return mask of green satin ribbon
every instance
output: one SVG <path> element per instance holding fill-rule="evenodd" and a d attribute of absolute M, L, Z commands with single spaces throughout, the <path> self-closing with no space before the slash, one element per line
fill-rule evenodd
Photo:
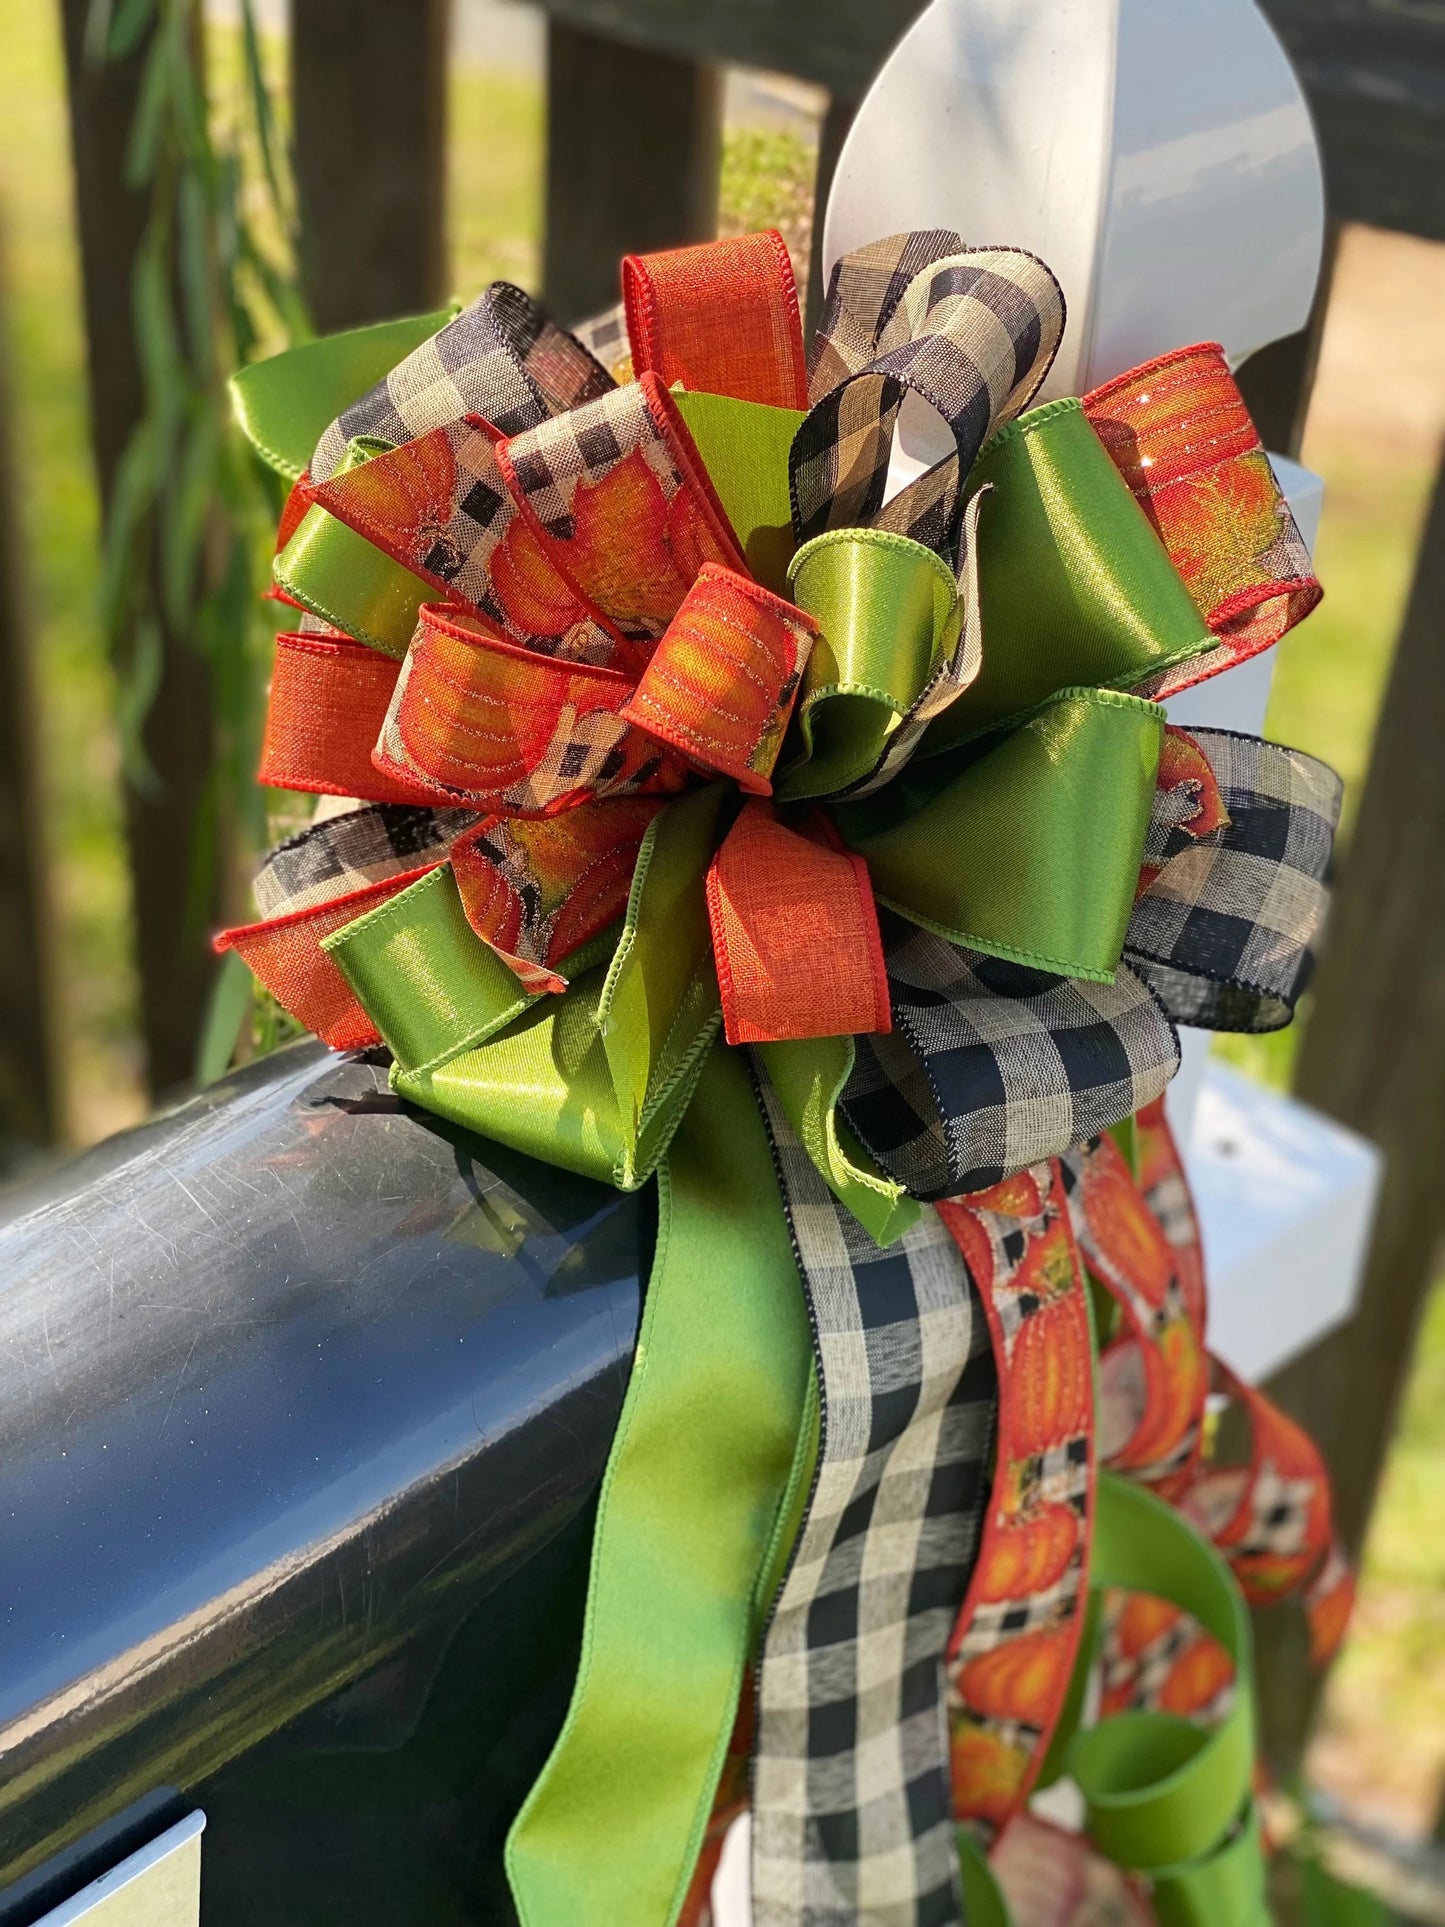
<path fill-rule="evenodd" d="M 1235 1667 L 1237 1686 L 1228 1714 L 1211 1730 L 1166 1713 L 1122 1713 L 1078 1735 L 1069 1751 L 1069 1769 L 1087 1802 L 1086 1829 L 1099 1848 L 1123 1866 L 1149 1872 L 1189 1863 L 1212 1851 L 1236 1821 L 1248 1796 L 1254 1755 L 1251 1628 L 1243 1596 L 1218 1551 L 1173 1510 L 1140 1486 L 1106 1472 L 1100 1473 L 1090 1576 L 1091 1588 L 1148 1592 L 1183 1607 L 1221 1644 Z"/>
<path fill-rule="evenodd" d="M 231 378 L 230 390 L 238 423 L 268 464 L 293 483 L 307 469 L 319 439 L 331 422 L 386 376 L 398 364 L 453 319 L 460 309 L 455 304 L 432 313 L 383 322 L 319 339 L 244 368 Z"/>
<path fill-rule="evenodd" d="M 816 536 L 795 555 L 789 575 L 794 600 L 821 626 L 808 661 L 798 707 L 799 754 L 779 782 L 779 794 L 786 799 L 821 797 L 841 791 L 871 773 L 887 741 L 923 689 L 932 670 L 956 641 L 963 615 L 954 574 L 938 555 L 909 539 L 883 530 L 847 529 Z"/>
<path fill-rule="evenodd" d="M 1022 718 L 1062 688 L 1078 685 L 1124 689 L 1216 645 L 1168 554 L 1074 398 L 1036 408 L 1003 428 L 983 449 L 966 484 L 970 497 L 991 487 L 977 530 L 977 564 L 985 649 L 979 678 L 930 729 L 928 747 L 932 752 Z"/>
<path fill-rule="evenodd" d="M 833 806 L 843 838 L 866 860 L 878 899 L 956 944 L 1056 973 L 1098 981 L 1110 981 L 1119 961 L 1139 874 L 1156 783 L 1165 720 L 1159 706 L 1110 691 L 1078 689 L 1058 695 L 1025 724 L 978 747 L 951 779 L 944 759 L 929 759 L 866 801 Z"/>
<path fill-rule="evenodd" d="M 766 1134 L 741 1057 L 718 1051 L 709 1060 L 698 1095 L 660 1171 L 658 1240 L 631 1379 L 601 1491 L 579 1673 L 563 1732 L 509 1834 L 505 1860 L 522 1927 L 671 1927 L 686 1895 L 733 1727 L 748 1662 L 771 1604 L 808 1487 L 818 1425 L 807 1320 Z"/>
<path fill-rule="evenodd" d="M 717 782 L 659 811 L 642 842 L 622 930 L 598 942 L 612 950 L 607 970 L 591 966 L 595 948 L 579 954 L 567 993 L 527 999 L 512 973 L 469 928 L 449 867 L 440 868 L 325 941 L 325 947 L 393 1051 L 392 1085 L 415 1102 L 527 1154 L 629 1190 L 650 1177 L 685 1112 L 722 1022 L 702 878 L 716 844 L 726 786 Z"/>
<path fill-rule="evenodd" d="M 854 1066 L 856 1051 L 851 1036 L 768 1043 L 757 1046 L 789 1123 L 828 1186 L 882 1248 L 894 1243 L 917 1219 L 921 1208 L 899 1185 L 882 1174 L 851 1131 L 837 1107 Z"/>
<path fill-rule="evenodd" d="M 1085 1832 L 1103 1855 L 1149 1881 L 1154 1916 L 1162 1927 L 1268 1927 L 1263 1852 L 1251 1791 L 1254 1739 L 1251 1627 L 1243 1597 L 1218 1551 L 1174 1510 L 1136 1484 L 1104 1471 L 1099 1475 L 1090 1568 L 1091 1612 L 1063 1716 L 1038 1785 L 1070 1774 L 1086 1799 Z M 1224 1719 L 1211 1729 L 1162 1713 L 1132 1712 L 1115 1715 L 1082 1732 L 1076 1730 L 1097 1645 L 1102 1595 L 1113 1588 L 1145 1593 L 1170 1601 L 1195 1617 L 1222 1645 L 1235 1667 L 1235 1694 Z M 959 1845 L 969 1927 L 1010 1927 L 1008 1906 L 975 1840 L 962 1831 Z"/>
<path fill-rule="evenodd" d="M 415 631 L 419 607 L 439 592 L 319 505 L 313 503 L 272 565 L 275 582 L 306 609 L 354 638 L 398 659 L 404 656 Z M 392 446 L 380 439 L 354 438 L 337 470 L 348 473 Z"/>

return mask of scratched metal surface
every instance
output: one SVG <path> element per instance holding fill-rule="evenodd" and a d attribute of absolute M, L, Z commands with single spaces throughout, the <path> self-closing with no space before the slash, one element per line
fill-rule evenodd
<path fill-rule="evenodd" d="M 463 1799 L 474 1831 L 490 1783 L 502 1808 L 547 1743 L 530 1706 L 567 1651 L 585 1569 L 588 1507 L 620 1406 L 637 1317 L 639 1216 L 635 1202 L 474 1140 L 398 1105 L 377 1066 L 305 1045 L 224 1082 L 184 1109 L 113 1142 L 54 1180 L 0 1230 L 0 1921 L 17 1878 L 135 1798 L 167 1785 L 206 1798 L 210 1921 L 312 1918 L 301 1902 L 258 1912 L 258 1883 L 291 1860 L 305 1887 L 309 1839 L 351 1856 L 359 1894 L 348 1920 L 402 1919 L 378 1894 L 362 1847 L 377 1804 Z M 468 1919 L 491 1875 L 469 1864 L 418 1919 Z M 294 1820 L 339 1761 L 352 1761 L 299 1834 Z M 565 1593 L 564 1625 L 547 1620 Z"/>

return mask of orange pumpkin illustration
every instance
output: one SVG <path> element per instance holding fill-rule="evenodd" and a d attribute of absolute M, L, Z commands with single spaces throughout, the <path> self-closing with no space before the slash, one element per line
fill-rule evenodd
<path fill-rule="evenodd" d="M 1079 1537 L 1079 1516 L 1067 1505 L 1052 1504 L 1042 1507 L 1031 1517 L 999 1527 L 988 1538 L 980 1564 L 977 1584 L 980 1601 L 994 1602 L 1029 1596 L 1057 1583 L 1067 1569 Z"/>
<path fill-rule="evenodd" d="M 957 1690 L 970 1711 L 1002 1720 L 1018 1720 L 1037 1727 L 1046 1727 L 1073 1662 L 1079 1627 L 1072 1625 L 1024 1634 L 966 1662 L 958 1677 Z"/>
<path fill-rule="evenodd" d="M 1041 1231 L 1030 1235 L 1013 1282 L 1016 1289 L 1036 1295 L 1047 1303 L 1062 1297 L 1074 1286 L 1077 1276 L 1074 1249 L 1065 1220 L 1058 1218 Z"/>
<path fill-rule="evenodd" d="M 464 558 L 448 529 L 456 513 L 457 469 L 450 428 L 442 426 L 381 454 L 336 478 L 317 494 L 385 553 L 437 579 L 449 580 Z"/>
<path fill-rule="evenodd" d="M 1125 1596 L 1111 1620 L 1111 1642 L 1124 1657 L 1135 1658 L 1171 1629 L 1182 1616 L 1180 1608 L 1154 1595 L 1132 1592 Z"/>
<path fill-rule="evenodd" d="M 500 641 L 482 621 L 457 610 L 442 621 L 423 624 L 414 640 L 396 710 L 398 733 L 414 763 L 450 786 L 475 792 L 501 791 L 520 781 L 537 765 L 561 718 L 571 680 L 546 659 L 526 656 L 514 646 Z M 590 707 L 600 706 L 594 693 Z"/>
<path fill-rule="evenodd" d="M 1152 1360 L 1146 1355 L 1150 1398 L 1143 1418 L 1126 1451 L 1116 1461 L 1121 1467 L 1138 1468 L 1166 1462 L 1179 1452 L 1202 1416 L 1209 1380 L 1209 1361 L 1200 1340 L 1189 1324 L 1181 1318 L 1172 1320 L 1154 1339 Z"/>
<path fill-rule="evenodd" d="M 683 490 L 669 506 L 660 481 L 640 449 L 634 449 L 595 482 L 578 484 L 572 500 L 573 536 L 560 548 L 575 579 L 592 601 L 614 620 L 666 624 L 676 612 L 702 561 L 715 558 L 706 533 Z"/>
<path fill-rule="evenodd" d="M 1182 1653 L 1171 1668 L 1159 1692 L 1157 1702 L 1160 1710 L 1187 1717 L 1197 1714 L 1212 1703 L 1233 1678 L 1235 1669 L 1222 1646 L 1208 1634 L 1201 1633 Z"/>
<path fill-rule="evenodd" d="M 1028 1318 L 1016 1336 L 1011 1364 L 1014 1399 L 1013 1441 L 1016 1452 L 1029 1455 L 1041 1453 L 1087 1430 L 1092 1410 L 1093 1378 L 1087 1324 L 1072 1303 L 1056 1301 Z"/>
<path fill-rule="evenodd" d="M 1008 1743 L 964 1715 L 955 1717 L 951 1745 L 951 1771 L 955 1812 L 963 1819 L 976 1819 L 1001 1827 L 1010 1817 L 1024 1793 L 1032 1759 L 1026 1748 Z"/>
<path fill-rule="evenodd" d="M 514 517 L 503 539 L 492 554 L 489 567 L 491 589 L 508 624 L 521 636 L 559 638 L 586 615 L 580 602 L 553 565 L 531 524 L 520 515 Z"/>
<path fill-rule="evenodd" d="M 1088 1159 L 1084 1170 L 1083 1201 L 1090 1229 L 1104 1266 L 1153 1307 L 1161 1306 L 1174 1273 L 1174 1259 L 1157 1220 L 1115 1145 L 1106 1137 Z"/>

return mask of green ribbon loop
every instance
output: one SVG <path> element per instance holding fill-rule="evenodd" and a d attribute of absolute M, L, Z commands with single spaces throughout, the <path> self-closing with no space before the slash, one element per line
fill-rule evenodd
<path fill-rule="evenodd" d="M 930 728 L 925 755 L 1020 719 L 1063 688 L 1080 685 L 1127 690 L 1173 664 L 1216 646 L 1168 554 L 1074 398 L 1032 410 L 1001 430 L 983 450 L 967 482 L 970 497 L 990 485 L 996 492 L 990 511 L 981 518 L 977 540 L 984 651 L 979 677 Z"/>
<path fill-rule="evenodd" d="M 478 1046 L 519 1017 L 536 999 L 524 992 L 516 975 L 471 929 L 449 864 L 444 864 L 324 941 L 323 946 L 372 1018 L 392 1052 L 398 1075 L 421 1075 L 470 1048 Z"/>
<path fill-rule="evenodd" d="M 272 566 L 276 584 L 314 615 L 388 655 L 403 658 L 414 633 L 421 603 L 436 599 L 438 591 L 317 504 L 312 504 Z M 371 437 L 352 440 L 337 473 L 350 472 L 391 445 Z"/>
<path fill-rule="evenodd" d="M 778 787 L 783 798 L 802 799 L 834 794 L 867 776 L 875 767 L 887 741 L 923 689 L 933 668 L 956 641 L 962 615 L 954 574 L 937 554 L 908 538 L 878 529 L 842 529 L 816 537 L 796 553 L 789 574 L 794 600 L 821 625 L 806 668 L 797 716 L 803 749 Z"/>
<path fill-rule="evenodd" d="M 602 1487 L 578 1679 L 562 1734 L 509 1835 L 505 1860 L 522 1927 L 670 1927 L 685 1897 L 737 1711 L 744 1676 L 796 1527 L 818 1433 L 807 1320 L 768 1143 L 741 1057 L 721 1050 L 710 1056 L 698 1096 L 660 1171 L 658 1242 L 627 1396 Z"/>
<path fill-rule="evenodd" d="M 443 866 L 327 940 L 325 946 L 393 1052 L 392 1088 L 433 1111 L 527 1154 L 628 1190 L 650 1177 L 684 1115 L 722 1022 L 702 884 L 727 786 L 714 783 L 659 811 L 643 840 L 624 924 L 564 961 L 573 979 L 566 993 L 529 999 L 508 967 L 470 929 L 449 867 Z"/>
<path fill-rule="evenodd" d="M 249 440 L 271 467 L 294 483 L 308 467 L 317 443 L 329 424 L 460 312 L 454 305 L 433 313 L 383 322 L 319 339 L 243 368 L 231 378 L 230 387 L 236 419 Z"/>
<path fill-rule="evenodd" d="M 1256 1920 L 1263 1907 L 1263 1863 L 1248 1823 L 1254 1735 L 1251 1628 L 1242 1595 L 1216 1549 L 1153 1494 L 1110 1473 L 1100 1473 L 1090 1587 L 1146 1592 L 1167 1599 L 1192 1614 L 1220 1643 L 1235 1668 L 1235 1690 L 1229 1709 L 1216 1727 L 1206 1729 L 1173 1715 L 1144 1712 L 1119 1714 L 1074 1737 L 1066 1764 L 1087 1803 L 1086 1830 L 1096 1846 L 1117 1864 L 1152 1876 L 1173 1921 Z M 1238 1901 L 1222 1912 L 1197 1911 L 1198 1904 L 1226 1891 Z"/>
<path fill-rule="evenodd" d="M 1054 973 L 1098 981 L 1110 981 L 1119 961 L 1139 876 L 1163 740 L 1164 714 L 1156 704 L 1110 691 L 1075 689 L 1060 694 L 1020 727 L 977 746 L 964 760 L 936 759 L 911 766 L 899 779 L 866 801 L 834 805 L 834 817 L 847 843 L 866 859 L 878 899 L 950 942 Z"/>

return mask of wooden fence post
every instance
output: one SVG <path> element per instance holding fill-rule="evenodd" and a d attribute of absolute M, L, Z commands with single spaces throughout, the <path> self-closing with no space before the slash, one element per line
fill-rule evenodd
<path fill-rule="evenodd" d="M 60 1122 L 48 962 L 50 927 L 48 885 L 36 767 L 36 723 L 31 688 L 30 629 L 22 565 L 10 395 L 4 233 L 0 225 L 0 1175 L 27 1154 L 54 1141 Z"/>
<path fill-rule="evenodd" d="M 625 253 L 651 251 L 710 238 L 715 234 L 721 150 L 721 75 L 713 67 L 607 38 L 549 19 L 546 192 L 543 294 L 548 307 L 563 323 L 575 323 L 619 300 L 618 262 Z"/>
<path fill-rule="evenodd" d="M 445 216 L 446 98 L 450 0 L 292 0 L 292 84 L 295 166 L 300 222 L 303 289 L 314 321 L 323 332 L 435 307 L 446 290 Z"/>
<path fill-rule="evenodd" d="M 1378 1143 L 1385 1156 L 1383 1187 L 1359 1306 L 1351 1321 L 1280 1371 L 1268 1389 L 1318 1440 L 1331 1468 L 1338 1528 L 1352 1555 L 1362 1547 L 1445 1226 L 1445 880 L 1445 580 L 1445 472 L 1437 478 L 1357 820 L 1342 871 L 1295 1083 L 1301 1097 Z M 1299 1622 L 1271 1614 L 1260 1621 L 1265 1737 L 1274 1763 L 1287 1771 L 1301 1755 L 1323 1684 L 1301 1664 Z"/>
<path fill-rule="evenodd" d="M 141 731 L 142 745 L 157 782 L 143 789 L 127 782 L 124 803 L 147 1075 L 153 1096 L 188 1082 L 214 965 L 206 937 L 219 918 L 222 864 L 211 865 L 213 885 L 199 902 L 191 881 L 215 763 L 211 678 L 204 654 L 189 636 L 171 634 L 163 624 L 159 680 Z M 133 430 L 145 413 L 145 390 L 132 319 L 132 271 L 151 213 L 150 191 L 129 186 L 125 169 L 129 138 L 154 25 L 126 58 L 98 63 L 87 58 L 85 47 L 92 0 L 61 0 L 82 282 L 93 446 L 103 510 L 109 510 L 118 463 Z"/>
<path fill-rule="evenodd" d="M 1310 314 L 1302 331 L 1263 347 L 1245 361 L 1238 373 L 1239 385 L 1267 450 L 1295 459 L 1299 459 L 1332 287 L 1340 233 L 1339 224 L 1332 220 L 1327 227 L 1320 273 Z"/>

